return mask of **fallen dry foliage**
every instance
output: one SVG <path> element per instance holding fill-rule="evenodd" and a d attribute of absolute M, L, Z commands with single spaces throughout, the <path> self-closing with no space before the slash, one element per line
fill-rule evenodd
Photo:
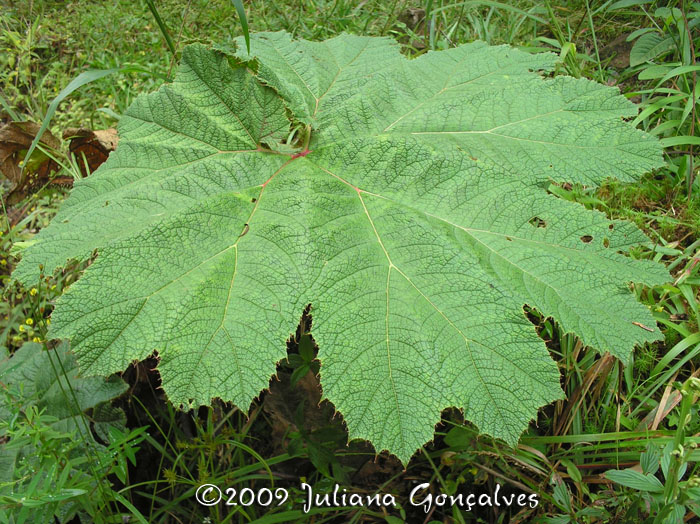
<path fill-rule="evenodd" d="M 12 206 L 25 198 L 28 194 L 41 187 L 49 181 L 51 173 L 58 171 L 58 164 L 42 152 L 36 151 L 25 167 L 20 164 L 40 128 L 38 124 L 31 122 L 9 122 L 0 129 L 0 170 L 11 183 L 11 188 L 5 199 L 6 205 Z M 40 144 L 52 150 L 57 150 L 60 146 L 60 142 L 47 129 L 41 137 Z"/>
<path fill-rule="evenodd" d="M 0 171 L 10 183 L 9 190 L 3 199 L 11 222 L 15 223 L 22 219 L 31 204 L 17 206 L 30 195 L 49 185 L 71 187 L 75 179 L 71 176 L 56 176 L 59 170 L 59 165 L 55 160 L 39 149 L 34 150 L 30 159 L 24 160 L 27 152 L 40 129 L 40 125 L 33 122 L 21 122 L 11 121 L 0 127 Z M 116 129 L 96 130 L 85 128 L 67 128 L 61 136 L 68 144 L 68 153 L 75 161 L 82 177 L 88 176 L 100 166 L 116 148 L 118 141 Z M 44 149 L 49 149 L 57 157 L 61 155 L 62 142 L 47 130 L 41 136 L 40 143 Z"/>
<path fill-rule="evenodd" d="M 96 170 L 100 165 L 106 161 L 110 153 L 116 149 L 118 141 L 117 131 L 113 128 L 102 130 L 92 130 L 85 128 L 69 128 L 64 131 L 63 136 L 63 140 L 70 140 L 69 147 L 70 154 L 76 158 L 82 176 L 86 176 Z"/>

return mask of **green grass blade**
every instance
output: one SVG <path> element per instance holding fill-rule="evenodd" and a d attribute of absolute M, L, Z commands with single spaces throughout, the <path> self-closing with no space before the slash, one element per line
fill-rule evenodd
<path fill-rule="evenodd" d="M 249 29 L 246 15 L 242 0 L 231 0 L 238 14 L 240 21 L 242 30 L 246 45 L 247 53 L 250 54 L 250 44 Z"/>
<path fill-rule="evenodd" d="M 672 137 L 664 138 L 660 140 L 664 147 L 671 147 L 681 145 L 700 145 L 700 137 L 696 136 L 676 136 Z"/>
<path fill-rule="evenodd" d="M 47 111 L 40 128 L 37 134 L 33 140 L 24 158 L 23 170 L 44 133 L 48 127 L 60 103 L 72 93 L 85 85 L 117 72 L 123 73 L 130 72 L 150 72 L 142 68 L 130 66 L 122 68 L 114 68 L 103 70 L 89 70 L 82 73 L 75 78 L 64 88 L 59 93 L 51 103 Z"/>
<path fill-rule="evenodd" d="M 137 521 L 143 524 L 148 524 L 148 522 L 142 514 L 125 498 L 120 494 L 116 492 L 113 492 L 115 499 L 127 508 L 131 512 L 131 516 L 135 517 L 136 521 Z"/>
<path fill-rule="evenodd" d="M 146 0 L 147 5 L 153 16 L 173 56 L 177 55 L 176 54 L 176 49 L 168 30 L 157 9 L 153 0 Z"/>
<path fill-rule="evenodd" d="M 39 131 L 32 142 L 24 158 L 23 169 L 40 140 L 43 134 L 47 129 L 54 114 L 60 103 L 71 94 L 78 89 L 87 84 L 119 71 L 119 67 L 105 70 L 89 70 L 82 73 L 68 84 L 57 96 L 51 103 L 48 109 Z"/>
<path fill-rule="evenodd" d="M 12 108 L 2 95 L 1 93 L 0 95 L 0 105 L 5 112 L 15 121 L 19 120 L 19 116 L 18 115 Z"/>
<path fill-rule="evenodd" d="M 668 365 L 684 351 L 695 344 L 700 343 L 700 333 L 696 333 L 682 340 L 670 349 L 667 352 L 659 361 L 649 375 L 653 377 L 663 371 L 667 365 Z"/>

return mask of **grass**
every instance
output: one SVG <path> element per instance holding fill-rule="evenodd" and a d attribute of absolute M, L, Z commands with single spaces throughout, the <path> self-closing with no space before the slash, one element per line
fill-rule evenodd
<path fill-rule="evenodd" d="M 652 241 L 631 253 L 635 258 L 663 260 L 675 280 L 661 287 L 633 287 L 640 301 L 651 309 L 666 340 L 637 350 L 629 367 L 585 348 L 574 336 L 562 334 L 555 323 L 533 311 L 528 312 L 559 366 L 567 399 L 543 409 L 516 449 L 508 447 L 464 425 L 459 411 L 446 410 L 433 442 L 404 469 L 391 457 L 376 454 L 361 441 L 346 446 L 344 428 L 330 406 L 314 402 L 313 353 L 304 343 L 303 329 L 289 345 L 289 364 L 281 367 L 279 388 L 256 401 L 248 415 L 223 403 L 184 414 L 163 400 L 153 361 L 132 366 L 124 375 L 131 389 L 116 405 L 126 413 L 126 428 L 147 428 L 132 467 L 128 456 L 120 454 L 127 477 L 110 476 L 109 494 L 101 494 L 104 514 L 128 513 L 145 522 L 305 522 L 493 522 L 661 522 L 682 508 L 698 512 L 700 417 L 695 403 L 700 352 L 700 188 L 696 174 L 698 121 L 695 59 L 700 11 L 694 4 L 584 1 L 553 2 L 435 1 L 411 4 L 403 0 L 377 1 L 313 0 L 246 3 L 248 23 L 252 31 L 283 30 L 314 41 L 345 32 L 396 37 L 410 57 L 477 39 L 518 46 L 530 52 L 554 51 L 562 58 L 559 72 L 616 85 L 643 109 L 635 124 L 664 140 L 666 165 L 632 186 L 610 181 L 599 188 L 552 184 L 549 192 L 614 217 L 631 219 L 648 233 Z M 184 45 L 195 41 L 228 43 L 241 32 L 235 7 L 229 0 L 115 2 L 11 2 L 0 14 L 0 99 L 3 117 L 45 122 L 56 95 L 85 69 L 129 69 L 87 84 L 59 104 L 48 128 L 57 136 L 67 127 L 110 128 L 139 93 L 151 91 L 168 79 Z M 9 354 L 31 339 L 45 342 L 46 326 L 55 299 L 78 277 L 84 265 L 73 264 L 27 291 L 8 278 L 24 244 L 48 223 L 65 196 L 65 188 L 47 186 L 5 212 L 5 223 L 0 240 L 0 274 L 4 298 L 0 315 L 0 343 Z M 408 491 L 419 480 L 444 493 L 492 492 L 498 483 L 506 492 L 538 493 L 542 500 L 536 508 L 464 511 L 436 506 L 429 515 L 406 503 Z M 300 477 L 321 492 L 338 482 L 352 493 L 394 492 L 403 506 L 389 512 L 378 509 L 320 509 L 312 517 L 301 514 Z M 240 489 L 277 488 L 291 495 L 280 507 L 201 507 L 193 499 L 197 485 L 208 482 Z M 666 52 L 630 66 L 633 43 L 621 38 L 643 28 L 672 41 Z M 604 472 L 628 468 L 664 481 L 662 491 L 649 490 Z M 63 149 L 52 153 L 61 161 L 60 176 L 80 177 L 75 161 Z M 33 412 L 28 420 L 42 420 Z"/>

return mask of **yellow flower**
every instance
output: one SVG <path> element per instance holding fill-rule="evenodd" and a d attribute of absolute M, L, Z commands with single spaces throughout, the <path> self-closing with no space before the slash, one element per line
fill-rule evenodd
<path fill-rule="evenodd" d="M 27 318 L 25 321 L 26 324 L 30 326 L 33 325 L 34 321 L 33 318 Z"/>
<path fill-rule="evenodd" d="M 39 291 L 35 288 L 32 288 L 30 291 L 30 295 L 32 296 L 36 296 L 38 292 Z"/>
<path fill-rule="evenodd" d="M 46 319 L 46 324 L 47 326 L 51 324 L 51 320 L 50 319 Z"/>
<path fill-rule="evenodd" d="M 0 264 L 3 266 L 7 265 L 7 261 L 6 259 L 2 259 L 1 261 L 0 259 Z"/>
<path fill-rule="evenodd" d="M 35 337 L 31 340 L 36 343 L 41 343 L 41 339 L 39 337 Z"/>
<path fill-rule="evenodd" d="M 20 332 L 25 332 L 25 327 L 24 325 L 20 325 L 18 329 L 19 329 Z"/>
<path fill-rule="evenodd" d="M 50 289 L 53 291 L 57 290 L 56 289 L 56 285 L 52 285 Z"/>

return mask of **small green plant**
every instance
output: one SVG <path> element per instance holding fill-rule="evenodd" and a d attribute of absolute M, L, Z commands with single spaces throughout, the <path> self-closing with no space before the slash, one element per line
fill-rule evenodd
<path fill-rule="evenodd" d="M 669 153 L 668 167 L 678 179 L 684 181 L 688 197 L 692 193 L 697 169 L 695 147 L 700 145 L 696 132 L 700 127 L 700 113 L 697 109 L 697 79 L 700 68 L 697 64 L 695 50 L 700 41 L 700 3 L 694 2 L 679 7 L 659 7 L 648 17 L 652 26 L 634 31 L 627 40 L 635 41 L 630 53 L 631 72 L 638 75 L 638 79 L 648 84 L 647 88 L 638 90 L 630 95 L 642 95 L 642 110 L 633 123 L 644 123 L 645 129 L 659 137 Z"/>
<path fill-rule="evenodd" d="M 128 501 L 114 490 L 108 478 L 113 475 L 122 483 L 128 483 L 127 462 L 134 464 L 139 442 L 144 439 L 145 427 L 126 431 L 123 411 L 110 406 L 109 401 L 124 392 L 126 385 L 119 379 L 79 378 L 74 357 L 69 352 L 65 343 L 52 350 L 43 350 L 41 343 L 27 343 L 0 364 L 0 381 L 3 395 L 0 402 L 0 436 L 5 441 L 0 450 L 0 461 L 3 466 L 0 481 L 0 516 L 4 522 L 19 523 L 67 522 L 77 515 L 95 522 L 106 522 L 108 515 L 118 513 L 121 506 L 133 509 Z"/>
<path fill-rule="evenodd" d="M 649 515 L 645 520 L 637 521 L 646 524 L 683 524 L 691 516 L 700 517 L 700 479 L 696 463 L 688 480 L 682 480 L 687 471 L 690 454 L 698 447 L 696 442 L 684 445 L 685 435 L 693 419 L 697 422 L 697 408 L 693 406 L 700 391 L 700 380 L 691 377 L 680 388 L 682 399 L 675 438 L 662 449 L 658 445 L 650 444 L 640 458 L 640 469 L 610 470 L 605 473 L 606 478 L 618 484 L 631 489 L 624 502 L 618 502 L 629 517 L 644 515 Z M 657 477 L 660 468 L 664 482 Z M 691 417 L 691 410 L 695 410 L 694 417 Z"/>

